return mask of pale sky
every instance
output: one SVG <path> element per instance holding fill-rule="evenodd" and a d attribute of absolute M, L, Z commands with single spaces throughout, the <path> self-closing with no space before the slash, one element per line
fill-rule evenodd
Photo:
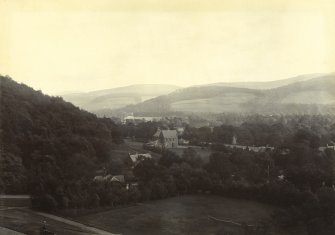
<path fill-rule="evenodd" d="M 266 81 L 282 79 L 309 73 L 326 73 L 335 71 L 335 0 L 276 0 L 248 0 L 205 0 L 123 0 L 119 1 L 107 0 L 0 0 L 0 74 L 10 76 L 15 80 L 26 84 L 49 94 L 55 94 L 66 91 L 88 91 L 142 83 L 151 84 L 170 84 L 186 86 L 218 82 L 256 81 Z"/>

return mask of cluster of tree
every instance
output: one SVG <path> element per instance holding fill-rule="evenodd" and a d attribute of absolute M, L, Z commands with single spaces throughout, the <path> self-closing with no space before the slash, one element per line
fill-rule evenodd
<path fill-rule="evenodd" d="M 0 129 L 0 193 L 15 194 L 31 194 L 39 205 L 46 205 L 43 200 L 50 202 L 54 201 L 59 204 L 66 203 L 62 200 L 67 197 L 72 204 L 77 201 L 74 197 L 85 193 L 85 182 L 93 177 L 94 172 L 109 161 L 111 151 L 118 142 L 122 141 L 120 129 L 109 119 L 97 117 L 91 113 L 81 110 L 70 103 L 64 101 L 59 97 L 49 97 L 23 84 L 19 84 L 8 77 L 0 76 L 0 90 L 1 94 L 0 105 L 1 124 Z"/>
<path fill-rule="evenodd" d="M 299 234 L 332 234 L 331 231 L 334 231 L 335 207 L 335 154 L 334 150 L 329 149 L 324 152 L 319 152 L 314 146 L 314 139 L 311 134 L 306 131 L 299 131 L 292 142 L 288 149 L 285 147 L 274 152 L 264 153 L 247 153 L 235 155 L 228 152 L 232 150 L 221 152 L 222 156 L 212 166 L 211 170 L 222 176 L 224 180 L 223 184 L 218 187 L 217 193 L 237 197 L 244 197 L 291 208 L 289 210 L 285 209 L 276 214 L 276 220 L 283 226 L 289 229 L 296 229 L 298 224 L 304 224 L 301 228 L 304 232 L 296 232 Z M 223 161 L 221 165 L 219 161 Z"/>
<path fill-rule="evenodd" d="M 122 132 L 122 136 L 125 138 L 135 138 L 136 140 L 146 142 L 152 139 L 153 136 L 159 127 L 161 130 L 174 129 L 178 127 L 182 127 L 186 125 L 182 118 L 176 117 L 164 117 L 163 119 L 159 121 L 155 121 L 143 122 L 136 124 L 131 123 L 120 125 L 120 129 Z"/>
<path fill-rule="evenodd" d="M 132 124 L 125 124 L 121 126 L 122 134 L 123 138 L 135 138 L 144 142 L 146 142 L 151 139 L 159 127 L 160 129 L 163 125 L 164 126 L 162 122 L 143 122 L 136 125 Z"/>
<path fill-rule="evenodd" d="M 206 170 L 202 168 L 203 164 L 201 160 L 193 149 L 186 149 L 181 157 L 169 151 L 164 151 L 162 156 L 159 161 L 152 159 L 144 159 L 137 164 L 133 170 L 133 174 L 126 175 L 126 182 L 124 183 L 105 181 L 94 181 L 92 179 L 81 179 L 73 181 L 65 186 L 58 186 L 57 190 L 53 193 L 48 193 L 34 200 L 35 207 L 44 210 L 79 208 L 114 207 L 144 201 L 161 199 L 183 194 L 195 193 L 203 190 L 207 191 L 211 189 L 211 181 Z M 55 182 L 56 172 L 52 171 L 46 180 L 50 183 Z M 120 169 L 108 169 L 107 171 L 115 173 Z M 125 167 L 125 164 L 121 164 L 120 167 Z M 45 170 L 50 171 L 51 167 Z M 50 179 L 51 176 L 55 178 Z"/>
<path fill-rule="evenodd" d="M 250 118 L 237 126 L 224 124 L 220 126 L 216 126 L 212 128 L 208 127 L 202 127 L 198 128 L 189 126 L 185 128 L 184 138 L 189 140 L 194 144 L 198 145 L 204 142 L 231 144 L 234 136 L 235 136 L 238 144 L 248 146 L 264 146 L 268 145 L 277 147 L 291 143 L 295 133 L 301 129 L 308 131 L 314 135 L 315 141 L 314 145 L 325 146 L 330 143 L 335 142 L 335 120 L 334 116 L 323 116 L 319 115 L 313 116 L 308 115 L 300 116 L 271 116 L 271 117 L 256 115 L 252 116 L 247 116 Z"/>
<path fill-rule="evenodd" d="M 43 194 L 43 196 L 37 198 L 33 198 L 33 203 L 34 207 L 43 210 L 49 211 L 69 209 L 81 209 L 85 208 L 92 209 L 102 207 L 111 207 L 130 204 L 140 201 L 140 191 L 135 187 L 128 189 L 125 186 L 118 183 L 114 183 L 105 181 L 95 181 L 85 179 L 87 180 L 83 180 L 77 181 L 67 185 L 63 190 L 59 189 L 56 193 L 50 194 Z"/>
<path fill-rule="evenodd" d="M 199 191 L 208 191 L 211 187 L 211 181 L 207 172 L 203 167 L 204 165 L 201 159 L 193 149 L 186 149 L 181 157 L 170 151 L 164 151 L 161 157 L 157 163 L 152 159 L 146 159 L 138 164 L 134 169 L 134 174 L 139 183 L 139 190 L 142 196 L 142 200 L 146 200 L 159 199 L 182 194 L 195 193 Z"/>

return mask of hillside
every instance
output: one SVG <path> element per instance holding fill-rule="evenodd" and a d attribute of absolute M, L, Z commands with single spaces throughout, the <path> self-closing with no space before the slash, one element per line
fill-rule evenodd
<path fill-rule="evenodd" d="M 305 80 L 300 77 L 301 81 L 295 82 L 290 84 L 267 90 L 230 87 L 219 85 L 212 85 L 193 87 L 178 90 L 167 95 L 158 97 L 135 105 L 131 105 L 117 111 L 130 112 L 159 112 L 163 113 L 170 112 L 200 112 L 205 113 L 209 112 L 216 113 L 226 112 L 249 113 L 272 114 L 302 114 L 335 113 L 335 74 L 329 74 L 314 78 Z"/>
<path fill-rule="evenodd" d="M 141 84 L 137 85 L 133 85 L 124 87 L 120 87 L 111 89 L 100 90 L 91 92 L 81 93 L 76 93 L 60 95 L 66 100 L 82 108 L 89 111 L 94 111 L 106 109 L 112 109 L 121 108 L 127 105 L 140 103 L 141 102 L 158 96 L 168 94 L 180 88 L 178 86 L 161 84 Z"/>
<path fill-rule="evenodd" d="M 250 99 L 263 95 L 260 91 L 242 88 L 235 88 L 216 86 L 209 86 L 205 87 L 191 87 L 179 90 L 164 96 L 157 97 L 135 105 L 131 105 L 121 110 L 131 112 L 160 112 L 162 113 L 174 111 L 189 112 L 220 112 L 224 110 L 228 110 L 233 111 L 239 109 L 239 104 L 244 103 Z"/>
<path fill-rule="evenodd" d="M 41 197 L 45 200 L 55 200 L 49 195 L 59 195 L 59 204 L 64 196 L 68 198 L 74 197 L 74 189 L 79 194 L 80 182 L 92 177 L 99 165 L 110 158 L 110 152 L 114 145 L 120 141 L 120 136 L 116 125 L 109 119 L 100 119 L 88 112 L 81 110 L 70 103 L 64 101 L 59 97 L 50 97 L 23 84 L 17 84 L 12 78 L 0 76 L 0 97 L 1 119 L 0 132 L 0 167 L 0 193 L 25 193 L 32 194 L 36 197 Z"/>
<path fill-rule="evenodd" d="M 331 104 L 335 103 L 335 74 L 324 75 L 324 76 L 311 79 L 310 80 L 297 82 L 289 85 L 283 86 L 267 91 L 268 95 L 267 94 L 268 101 L 281 103 L 288 104 L 286 103 L 307 104 Z"/>
<path fill-rule="evenodd" d="M 260 98 L 250 101 L 244 105 L 257 112 L 265 113 L 267 114 L 271 113 L 290 114 L 335 114 L 335 74 L 330 74 L 320 77 L 314 78 L 309 80 L 297 82 L 292 84 L 268 90 L 264 92 L 265 94 L 264 98 Z"/>

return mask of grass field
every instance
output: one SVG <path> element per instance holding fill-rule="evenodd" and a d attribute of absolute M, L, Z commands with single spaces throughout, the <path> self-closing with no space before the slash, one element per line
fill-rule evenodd
<path fill-rule="evenodd" d="M 222 229 L 222 223 L 211 220 L 207 217 L 210 216 L 221 219 L 227 219 L 242 223 L 254 224 L 269 221 L 273 208 L 263 204 L 249 201 L 232 199 L 217 196 L 203 195 L 195 195 L 191 196 L 186 196 L 178 197 L 141 204 L 136 206 L 125 208 L 112 210 L 94 214 L 74 218 L 78 221 L 115 233 L 127 234 L 131 235 L 136 234 L 172 234 L 176 235 L 187 234 L 213 234 Z"/>
<path fill-rule="evenodd" d="M 197 155 L 202 159 L 203 163 L 208 163 L 209 161 L 209 156 L 211 155 L 212 151 L 208 148 L 204 148 L 197 146 L 184 146 L 184 148 L 180 147 L 176 148 L 170 148 L 169 150 L 173 152 L 179 156 L 182 157 L 183 153 L 187 148 L 191 148 L 195 150 Z"/>

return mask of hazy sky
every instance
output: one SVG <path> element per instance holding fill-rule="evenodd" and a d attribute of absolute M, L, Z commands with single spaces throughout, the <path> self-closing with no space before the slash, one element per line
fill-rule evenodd
<path fill-rule="evenodd" d="M 50 94 L 66 91 L 88 91 L 142 83 L 163 83 L 184 86 L 216 82 L 276 80 L 309 73 L 325 73 L 335 71 L 335 0 L 297 0 L 291 1 L 247 0 L 205 0 L 160 0 L 120 0 L 0 0 L 0 73 Z"/>

